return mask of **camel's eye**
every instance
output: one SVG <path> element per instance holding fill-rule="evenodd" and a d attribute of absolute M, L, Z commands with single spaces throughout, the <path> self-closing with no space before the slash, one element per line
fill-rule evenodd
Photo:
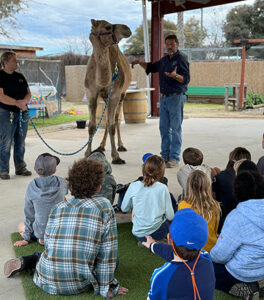
<path fill-rule="evenodd" d="M 111 28 L 111 26 L 106 26 L 105 28 L 106 30 L 110 30 Z"/>

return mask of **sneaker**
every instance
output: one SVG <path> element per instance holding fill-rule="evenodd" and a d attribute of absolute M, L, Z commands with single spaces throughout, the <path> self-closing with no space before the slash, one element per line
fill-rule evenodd
<path fill-rule="evenodd" d="M 245 300 L 259 300 L 259 287 L 257 282 L 248 283 L 244 283 L 243 282 L 233 285 L 229 292 L 229 294 L 234 296 L 241 297 Z"/>
<path fill-rule="evenodd" d="M 3 180 L 7 180 L 10 179 L 10 175 L 6 172 L 0 174 L 0 178 Z"/>
<path fill-rule="evenodd" d="M 166 168 L 175 168 L 179 167 L 179 162 L 172 160 L 168 160 L 170 161 L 166 162 Z"/>
<path fill-rule="evenodd" d="M 17 175 L 26 176 L 31 176 L 32 174 L 33 173 L 25 168 L 24 168 L 20 170 L 18 170 L 14 173 Z"/>
<path fill-rule="evenodd" d="M 20 258 L 12 259 L 10 260 L 5 263 L 4 268 L 4 273 L 6 277 L 10 277 L 19 272 L 23 270 L 24 266 L 24 261 L 23 257 L 18 257 Z"/>

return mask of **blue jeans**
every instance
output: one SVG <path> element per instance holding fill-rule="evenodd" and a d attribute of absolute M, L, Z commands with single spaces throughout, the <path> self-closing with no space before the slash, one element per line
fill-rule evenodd
<path fill-rule="evenodd" d="M 156 231 L 149 235 L 155 240 L 161 240 L 165 238 L 167 238 L 167 234 L 169 233 L 170 225 L 171 222 L 167 220 L 156 230 Z M 144 237 L 136 237 L 139 242 L 145 242 L 146 240 L 146 238 Z"/>
<path fill-rule="evenodd" d="M 7 110 L 0 108 L 0 174 L 5 172 L 9 173 L 9 164 L 12 142 L 14 142 L 14 151 L 13 155 L 15 167 L 16 171 L 26 168 L 26 163 L 24 162 L 25 144 L 25 140 L 27 133 L 29 117 L 28 111 L 23 112 L 22 117 L 21 126 L 21 130 L 19 123 L 19 113 L 15 112 L 12 114 Z M 12 122 L 10 122 L 10 118 L 13 114 Z"/>
<path fill-rule="evenodd" d="M 186 100 L 186 95 L 174 95 L 169 97 L 163 96 L 160 101 L 160 122 L 159 126 L 161 137 L 161 155 L 165 161 L 173 160 L 178 162 L 180 161 L 180 157 L 182 141 L 182 131 L 183 111 L 184 103 Z"/>

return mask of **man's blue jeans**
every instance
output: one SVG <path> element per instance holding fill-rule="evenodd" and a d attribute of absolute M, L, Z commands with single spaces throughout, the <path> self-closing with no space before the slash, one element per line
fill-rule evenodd
<path fill-rule="evenodd" d="M 9 173 L 9 163 L 11 151 L 12 142 L 14 142 L 14 152 L 13 154 L 15 167 L 16 171 L 26 168 L 26 163 L 24 162 L 25 144 L 25 139 L 27 134 L 29 115 L 28 111 L 23 112 L 22 116 L 21 125 L 21 129 L 19 123 L 19 113 L 15 112 L 13 114 L 12 123 L 10 120 L 11 113 L 7 110 L 0 108 L 0 174 L 5 173 L 5 172 Z"/>
<path fill-rule="evenodd" d="M 183 110 L 184 104 L 186 100 L 186 95 L 174 95 L 169 97 L 163 96 L 160 101 L 160 123 L 159 125 L 161 137 L 161 155 L 165 161 L 173 160 L 178 162 L 180 161 L 180 157 L 182 141 L 182 132 Z"/>

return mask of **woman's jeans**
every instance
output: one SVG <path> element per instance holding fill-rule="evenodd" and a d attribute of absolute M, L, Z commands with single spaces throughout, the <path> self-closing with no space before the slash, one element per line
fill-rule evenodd
<path fill-rule="evenodd" d="M 11 151 L 12 141 L 14 144 L 14 151 L 13 155 L 15 167 L 16 171 L 24 169 L 26 167 L 26 163 L 24 162 L 25 144 L 25 140 L 27 133 L 28 127 L 29 115 L 28 111 L 22 112 L 22 120 L 19 120 L 20 112 L 10 112 L 7 110 L 0 108 L 0 174 L 5 173 L 9 173 L 9 164 Z"/>
<path fill-rule="evenodd" d="M 176 95 L 167 97 L 165 96 L 161 97 L 160 104 L 160 124 L 159 124 L 161 139 L 161 155 L 165 161 L 173 160 L 179 162 L 180 160 L 181 149 L 182 141 L 182 132 L 183 110 L 184 104 L 186 100 L 186 96 L 182 94 Z"/>

